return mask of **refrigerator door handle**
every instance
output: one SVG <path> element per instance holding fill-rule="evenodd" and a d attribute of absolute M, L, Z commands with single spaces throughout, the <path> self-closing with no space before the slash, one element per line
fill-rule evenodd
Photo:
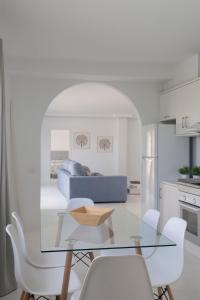
<path fill-rule="evenodd" d="M 142 156 L 143 161 L 144 160 L 147 159 L 151 159 L 158 158 L 158 156 Z"/>
<path fill-rule="evenodd" d="M 163 188 L 159 187 L 159 198 L 162 199 L 162 189 Z"/>

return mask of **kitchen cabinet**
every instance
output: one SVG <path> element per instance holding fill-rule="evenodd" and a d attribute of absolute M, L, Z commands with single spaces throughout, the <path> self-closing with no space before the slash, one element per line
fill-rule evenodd
<path fill-rule="evenodd" d="M 179 209 L 179 204 L 178 200 L 179 196 L 179 192 L 177 186 L 174 184 L 169 183 L 165 182 L 162 182 L 160 185 L 160 220 L 161 230 L 162 230 L 167 221 L 172 217 L 178 217 L 180 216 Z"/>
<path fill-rule="evenodd" d="M 174 91 L 169 92 L 164 94 L 161 94 L 160 99 L 160 121 L 165 121 L 173 119 L 176 119 L 176 116 L 178 112 L 178 108 L 176 104 L 177 104 L 175 100 L 176 96 L 176 92 L 175 94 Z"/>
<path fill-rule="evenodd" d="M 176 135 L 183 135 L 188 134 L 188 129 L 196 123 L 200 122 L 200 80 L 196 81 L 192 82 L 168 92 L 161 95 L 160 100 L 160 120 L 162 121 L 166 119 L 176 119 Z"/>

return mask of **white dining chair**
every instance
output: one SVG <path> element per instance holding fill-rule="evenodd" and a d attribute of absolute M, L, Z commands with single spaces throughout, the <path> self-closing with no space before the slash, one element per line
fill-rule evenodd
<path fill-rule="evenodd" d="M 160 213 L 158 210 L 154 209 L 149 209 L 143 216 L 142 221 L 150 226 L 156 231 L 159 223 Z M 106 250 L 108 249 L 102 250 L 100 252 L 102 256 L 113 256 L 117 255 L 119 256 L 128 255 L 134 255 L 135 253 L 134 249 L 132 248 L 126 249 L 112 249 Z M 153 248 L 143 248 L 141 249 L 143 257 L 148 257 L 152 255 L 154 253 L 155 249 Z"/>
<path fill-rule="evenodd" d="M 94 202 L 92 199 L 88 198 L 71 198 L 68 203 L 67 208 L 68 212 L 69 211 L 80 208 L 80 207 L 85 206 L 94 206 Z M 94 256 L 92 252 L 85 252 L 77 251 L 73 253 L 73 254 L 75 258 L 75 262 L 73 262 L 73 266 L 79 262 L 81 262 L 87 266 L 88 267 L 89 267 L 88 260 L 91 262 L 94 258 Z"/>
<path fill-rule="evenodd" d="M 41 268 L 35 267 L 27 262 L 23 256 L 19 237 L 16 228 L 10 224 L 6 226 L 6 231 L 9 236 L 11 240 L 13 250 L 14 258 L 14 266 L 15 276 L 18 286 L 23 291 L 21 299 L 25 299 L 27 300 L 33 296 L 56 296 L 60 295 L 62 288 L 62 284 L 64 272 L 64 268 L 61 267 L 57 268 Z M 75 272 L 71 269 L 68 293 L 71 294 L 81 287 L 80 281 Z"/>
<path fill-rule="evenodd" d="M 24 256 L 27 261 L 28 262 L 34 266 L 42 268 L 63 267 L 65 264 L 66 254 L 65 252 L 47 253 L 42 253 L 38 250 L 35 248 L 31 248 L 27 246 L 22 220 L 21 219 L 17 212 L 12 212 L 12 217 L 15 222 L 18 234 L 20 241 L 22 252 Z"/>
<path fill-rule="evenodd" d="M 12 212 L 12 217 L 15 222 L 18 233 L 20 240 L 21 245 L 23 254 L 27 261 L 34 266 L 42 268 L 63 267 L 65 264 L 66 254 L 65 252 L 47 253 L 41 253 L 40 251 L 35 248 L 31 248 L 27 246 L 27 244 L 24 231 L 23 223 L 20 217 L 17 212 Z M 94 203 L 91 199 L 87 198 L 73 198 L 69 201 L 67 209 L 72 210 L 81 206 L 90 206 L 94 205 Z M 79 256 L 77 252 L 76 256 L 77 260 L 80 260 L 80 254 Z M 87 255 L 86 254 L 82 254 L 82 257 Z"/>
<path fill-rule="evenodd" d="M 178 280 L 181 276 L 183 271 L 184 263 L 184 240 L 185 232 L 187 224 L 186 221 L 180 218 L 174 218 L 170 218 L 164 227 L 162 234 L 174 242 L 177 246 L 163 247 L 158 248 L 155 252 L 150 258 L 146 259 L 146 263 L 151 283 L 154 288 L 157 288 L 160 295 L 163 294 L 168 293 L 169 299 L 174 300 L 170 285 Z"/>
<path fill-rule="evenodd" d="M 151 209 L 147 210 L 145 214 L 144 214 L 142 219 L 144 223 L 148 224 L 150 226 L 155 230 L 157 231 L 158 230 L 158 226 L 160 218 L 160 211 L 159 211 L 155 209 Z M 143 248 L 141 249 L 143 257 L 147 258 L 149 257 L 155 252 L 156 248 L 152 247 L 150 248 Z M 156 233 L 154 237 L 156 240 Z"/>
<path fill-rule="evenodd" d="M 155 229 L 157 229 L 160 217 L 160 212 L 158 210 L 154 209 L 151 209 L 147 210 L 145 214 L 144 214 L 142 219 L 143 221 L 144 222 L 149 225 Z"/>
<path fill-rule="evenodd" d="M 88 272 L 81 290 L 76 292 L 72 295 L 71 300 L 100 300 L 104 299 L 121 300 L 121 299 L 126 300 L 152 300 L 154 299 L 151 285 L 145 264 L 144 260 L 142 256 L 134 255 L 136 256 L 125 256 L 103 257 L 97 257 L 93 262 Z"/>
<path fill-rule="evenodd" d="M 94 206 L 94 201 L 92 199 L 86 198 L 71 198 L 68 203 L 67 208 L 68 211 L 79 208 L 79 207 L 84 206 Z"/>

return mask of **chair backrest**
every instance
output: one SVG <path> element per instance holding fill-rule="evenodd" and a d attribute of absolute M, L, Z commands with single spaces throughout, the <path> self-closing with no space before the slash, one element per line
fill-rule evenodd
<path fill-rule="evenodd" d="M 18 287 L 22 288 L 23 290 L 27 290 L 26 285 L 24 278 L 28 277 L 27 276 L 23 276 L 24 272 L 26 274 L 30 273 L 29 270 L 29 268 L 31 268 L 26 262 L 23 255 L 22 254 L 21 244 L 21 240 L 20 240 L 17 232 L 15 227 L 11 224 L 10 224 L 6 226 L 6 231 L 9 236 L 10 237 L 13 250 L 14 258 L 14 263 L 15 277 L 18 284 Z"/>
<path fill-rule="evenodd" d="M 25 236 L 24 234 L 24 230 L 22 221 L 20 217 L 17 212 L 12 212 L 12 214 L 11 214 L 13 219 L 14 219 L 16 226 L 18 234 L 19 240 L 20 238 L 20 243 L 22 251 L 24 256 L 28 259 L 28 254 Z"/>
<path fill-rule="evenodd" d="M 157 230 L 160 217 L 160 212 L 158 210 L 154 209 L 150 209 L 144 214 L 142 219 L 144 223 L 148 224 L 150 226 L 155 230 Z M 150 257 L 156 250 L 156 248 L 142 248 L 142 253 L 145 258 Z M 157 237 L 155 233 L 155 241 Z M 146 228 L 143 229 L 146 230 Z"/>
<path fill-rule="evenodd" d="M 159 248 L 156 250 L 158 251 L 160 256 L 163 256 L 163 261 L 166 261 L 168 264 L 170 259 L 170 263 L 173 267 L 174 271 L 174 276 L 178 279 L 181 275 L 183 271 L 184 261 L 184 243 L 185 233 L 187 225 L 187 222 L 181 218 L 173 217 L 168 220 L 163 229 L 162 234 L 171 240 L 176 243 L 176 246 Z"/>
<path fill-rule="evenodd" d="M 71 198 L 68 203 L 67 210 L 69 210 L 69 211 L 80 207 L 83 206 L 94 206 L 94 203 L 92 199 L 86 198 Z"/>
<path fill-rule="evenodd" d="M 102 256 L 97 258 L 93 261 L 85 279 L 79 300 L 96 300 L 109 299 L 122 300 L 120 299 L 129 300 L 154 300 L 152 289 L 144 260 L 141 256 L 136 255 L 134 256 Z"/>
<path fill-rule="evenodd" d="M 149 209 L 144 215 L 142 219 L 143 219 L 143 221 L 155 229 L 157 229 L 159 221 L 160 216 L 160 212 L 158 210 L 154 209 Z"/>

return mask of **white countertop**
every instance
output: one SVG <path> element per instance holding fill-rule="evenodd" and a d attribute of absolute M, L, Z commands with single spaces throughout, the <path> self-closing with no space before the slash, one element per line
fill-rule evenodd
<path fill-rule="evenodd" d="M 179 185 L 177 183 L 177 180 L 175 179 L 173 180 L 163 180 L 159 183 L 166 184 L 175 186 Z"/>
<path fill-rule="evenodd" d="M 165 184 L 175 187 L 179 190 L 183 192 L 189 193 L 200 196 L 200 187 L 197 187 L 185 184 L 180 184 L 182 183 L 177 182 L 177 180 L 164 180 L 159 183 L 164 184 Z"/>

